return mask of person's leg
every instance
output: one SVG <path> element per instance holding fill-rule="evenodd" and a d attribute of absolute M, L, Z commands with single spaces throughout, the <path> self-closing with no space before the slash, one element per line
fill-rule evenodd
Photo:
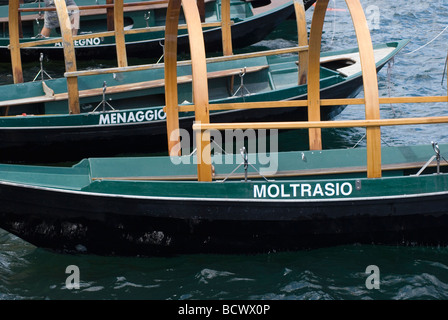
<path fill-rule="evenodd" d="M 74 0 L 66 0 L 67 7 L 70 17 L 71 21 L 72 35 L 77 35 L 78 31 L 80 27 L 80 14 L 79 9 Z"/>
<path fill-rule="evenodd" d="M 71 21 L 72 35 L 77 35 L 78 31 L 80 27 L 79 26 L 79 19 L 80 21 L 79 11 L 74 11 L 71 16 Z"/>
<path fill-rule="evenodd" d="M 45 37 L 49 37 L 52 29 L 56 28 L 59 24 L 57 13 L 56 11 L 45 11 L 44 16 L 44 26 L 41 31 L 40 34 Z M 55 7 L 54 2 L 55 1 L 49 1 L 45 0 L 46 7 Z"/>
<path fill-rule="evenodd" d="M 45 37 L 49 37 L 51 32 L 51 29 L 47 27 L 44 26 L 42 29 L 40 34 Z"/>

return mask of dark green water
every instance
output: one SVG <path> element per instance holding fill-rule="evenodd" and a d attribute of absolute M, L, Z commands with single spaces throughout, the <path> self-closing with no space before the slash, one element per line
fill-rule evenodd
<path fill-rule="evenodd" d="M 406 243 L 401 246 L 353 245 L 298 252 L 272 253 L 260 255 L 190 255 L 166 258 L 131 258 L 82 255 L 62 255 L 35 248 L 12 235 L 0 230 L 0 299 L 158 299 L 167 300 L 202 299 L 206 300 L 229 299 L 279 300 L 294 299 L 339 299 L 350 300 L 373 299 L 399 300 L 416 299 L 448 299 L 448 247 L 416 247 Z M 434 1 L 429 4 L 419 1 L 375 1 L 361 1 L 370 23 L 373 41 L 377 43 L 401 39 L 411 40 L 407 47 L 387 66 L 379 73 L 380 96 L 423 95 L 446 95 L 446 78 L 441 82 L 447 53 L 448 1 Z M 389 145 L 444 143 L 448 142 L 447 125 L 429 126 L 385 127 L 382 132 L 383 143 Z M 348 10 L 332 10 L 327 13 L 323 47 L 324 51 L 357 46 Z M 382 105 L 381 116 L 385 118 L 448 115 L 448 104 Z M 362 129 L 324 130 L 324 147 L 351 147 L 358 143 L 364 145 Z M 266 40 L 250 49 L 286 47 L 297 41 L 294 22 L 290 21 L 285 23 Z M 282 150 L 299 149 L 304 140 L 302 133 L 290 133 L 279 136 Z M 77 265 L 80 271 L 80 289 L 67 290 L 65 268 L 70 265 Z M 366 267 L 375 264 L 380 270 L 380 289 L 366 288 Z M 337 119 L 359 119 L 365 117 L 362 106 L 349 106 Z M 12 82 L 7 64 L 1 63 L 0 83 Z M 62 73 L 62 65 L 46 62 L 52 75 Z M 32 79 L 39 69 L 38 63 L 27 65 L 28 76 Z M 347 9 L 343 0 L 330 0 L 330 8 Z M 107 66 L 106 62 L 95 60 L 94 64 Z M 312 9 L 306 14 L 310 25 Z"/>

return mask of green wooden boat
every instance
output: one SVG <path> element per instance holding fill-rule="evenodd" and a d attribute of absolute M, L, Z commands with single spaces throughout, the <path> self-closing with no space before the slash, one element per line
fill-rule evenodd
<path fill-rule="evenodd" d="M 262 165 L 257 155 L 250 159 L 254 167 L 248 166 L 248 181 L 244 182 L 244 166 L 231 174 L 244 158 L 234 154 L 230 161 L 215 155 L 215 182 L 197 182 L 195 157 L 169 158 L 165 157 L 113 158 L 99 158 L 85 160 L 70 168 L 11 165 L 0 165 L 0 227 L 37 246 L 61 252 L 74 252 L 107 255 L 134 255 L 145 256 L 202 253 L 254 253 L 304 249 L 355 243 L 401 245 L 405 244 L 448 245 L 448 168 L 444 162 L 438 175 L 435 167 L 429 167 L 421 174 L 415 175 L 434 153 L 432 145 L 421 146 L 388 147 L 382 148 L 384 177 L 380 179 L 366 179 L 366 152 L 365 148 L 353 149 L 293 152 L 267 155 L 271 163 Z M 448 159 L 448 145 L 440 145 L 441 156 Z M 276 173 L 271 172 L 274 165 L 278 167 Z"/>
<path fill-rule="evenodd" d="M 193 76 L 195 121 L 193 128 L 198 146 L 196 155 L 179 155 L 175 146 L 182 141 L 172 134 L 179 130 L 176 117 L 178 102 L 167 99 L 167 129 L 170 136 L 170 157 L 89 158 L 71 167 L 0 165 L 0 227 L 39 247 L 62 252 L 147 256 L 201 253 L 253 253 L 303 249 L 354 243 L 402 245 L 448 245 L 448 145 L 434 142 L 423 146 L 381 147 L 381 126 L 448 123 L 448 116 L 415 118 L 381 119 L 379 109 L 381 103 L 412 103 L 447 102 L 448 96 L 379 98 L 375 59 L 365 16 L 358 0 L 347 1 L 358 38 L 364 85 L 364 99 L 325 99 L 320 92 L 320 41 L 328 0 L 318 0 L 310 30 L 308 94 L 306 104 L 294 103 L 308 106 L 309 121 L 215 123 L 210 121 L 207 110 L 215 107 L 207 101 L 208 87 L 205 57 L 197 54 L 204 46 L 194 47 Z M 212 152 L 210 130 L 299 129 L 309 129 L 310 150 L 280 153 L 264 147 L 256 149 L 241 147 L 241 154 L 219 154 Z M 322 150 L 320 128 L 337 128 L 342 127 L 366 127 L 366 148 Z M 365 104 L 365 120 L 321 121 L 317 112 L 322 107 L 342 104 Z M 167 73 L 165 89 L 166 95 L 178 93 L 175 55 L 168 55 L 165 62 Z M 256 104 L 260 109 L 284 107 L 290 102 L 264 101 Z M 252 102 L 239 104 L 233 102 L 225 105 L 230 110 L 255 107 Z M 183 0 L 191 19 L 195 0 Z M 198 25 L 200 19 L 192 17 L 191 23 Z M 200 29 L 189 36 L 200 37 Z M 173 2 L 173 12 L 181 5 Z M 175 42 L 172 31 L 167 37 Z M 275 140 L 269 139 L 269 146 L 275 145 Z"/>
<path fill-rule="evenodd" d="M 125 72 L 113 72 L 78 77 L 81 114 L 69 114 L 67 98 L 67 80 L 64 78 L 0 86 L 0 105 L 5 116 L 0 117 L 0 157 L 1 161 L 40 162 L 78 161 L 85 157 L 100 156 L 111 156 L 119 154 L 145 154 L 167 150 L 166 115 L 163 109 L 165 103 L 164 70 L 162 65 L 148 65 L 148 70 Z M 209 99 L 212 104 L 244 102 L 262 102 L 268 100 L 298 100 L 307 98 L 307 84 L 298 85 L 297 55 L 270 55 L 266 55 L 236 60 L 207 63 L 209 82 Z M 362 88 L 361 66 L 357 49 L 322 53 L 321 82 L 321 93 L 323 98 L 347 98 L 356 96 Z M 233 110 L 213 111 L 211 115 L 212 121 L 271 121 L 291 119 L 302 120 L 307 119 L 307 109 L 302 107 L 286 107 L 282 108 L 266 108 L 258 110 Z M 192 102 L 191 65 L 178 66 L 179 103 L 186 107 Z M 376 67 L 378 71 L 406 45 L 407 41 L 398 41 L 375 46 Z M 191 130 L 195 114 L 190 111 L 180 112 L 180 128 Z M 344 109 L 344 104 L 321 109 L 322 119 L 330 120 Z M 228 86 L 233 76 L 233 87 Z"/>
<path fill-rule="evenodd" d="M 163 53 L 164 30 L 160 28 L 165 26 L 166 8 L 168 1 L 162 0 L 144 1 L 124 0 L 125 5 L 141 2 L 140 6 L 125 7 L 124 16 L 124 22 L 125 30 L 131 32 L 137 30 L 143 31 L 150 29 L 155 31 L 131 33 L 126 35 L 126 50 L 129 58 L 160 58 Z M 262 12 L 254 14 L 254 6 L 257 2 L 253 2 L 241 0 L 231 0 L 232 33 L 234 34 L 232 40 L 234 49 L 245 47 L 262 40 L 283 21 L 294 14 L 293 1 L 280 5 L 271 4 Z M 76 0 L 81 15 L 79 35 L 83 35 L 108 31 L 106 0 L 97 1 L 91 0 Z M 92 38 L 75 40 L 77 60 L 106 59 L 116 59 L 114 37 L 93 36 Z M 222 51 L 221 28 L 212 24 L 221 21 L 221 0 L 206 0 L 204 6 L 204 23 L 212 25 L 204 28 L 204 36 L 208 52 Z M 38 61 L 41 52 L 50 60 L 64 60 L 62 44 L 59 42 L 54 44 L 39 45 L 32 47 L 25 47 L 21 49 L 21 56 L 23 61 Z M 22 16 L 22 24 L 23 36 L 20 40 L 21 43 L 35 41 L 34 37 L 39 34 L 43 24 L 43 12 L 33 12 L 23 11 Z M 0 23 L 3 27 L 0 39 L 0 60 L 7 61 L 11 59 L 8 47 L 10 43 L 8 24 L 8 6 L 0 6 Z M 180 30 L 179 37 L 179 52 L 188 52 L 188 38 L 185 30 Z M 20 6 L 21 10 L 44 7 L 43 2 L 25 3 Z M 60 37 L 59 31 L 53 30 L 51 37 Z M 314 1 L 305 1 L 305 7 L 309 8 Z M 185 25 L 185 20 L 182 16 L 178 22 Z M 88 10 L 89 6 L 93 10 Z"/>

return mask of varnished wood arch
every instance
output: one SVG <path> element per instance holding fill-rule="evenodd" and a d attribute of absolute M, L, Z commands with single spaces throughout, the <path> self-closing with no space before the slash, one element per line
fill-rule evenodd
<path fill-rule="evenodd" d="M 232 55 L 233 53 L 232 39 L 231 30 L 230 7 L 230 0 L 222 0 L 221 3 L 221 21 L 222 39 L 223 55 Z"/>
<path fill-rule="evenodd" d="M 372 42 L 367 22 L 362 6 L 358 0 L 346 0 L 346 2 L 351 14 L 357 38 L 360 56 L 363 80 L 365 107 L 365 112 L 366 120 L 375 120 L 380 119 L 378 83 Z M 381 177 L 381 137 L 380 126 L 376 127 L 370 127 L 366 128 L 367 140 L 367 158 L 368 168 L 367 172 L 369 178 L 374 178 Z"/>
<path fill-rule="evenodd" d="M 208 102 L 209 104 L 207 77 L 207 72 L 204 41 L 203 37 L 200 17 L 195 0 L 171 0 L 168 5 L 166 22 L 165 41 L 165 87 L 167 118 L 167 129 L 169 149 L 170 155 L 177 155 L 176 146 L 178 146 L 180 140 L 178 131 L 179 127 L 178 108 L 177 69 L 177 43 L 178 23 L 181 4 L 186 19 L 189 38 L 192 69 L 193 102 L 195 107 L 195 118 L 196 122 L 205 123 L 209 123 L 209 113 Z M 198 176 L 198 181 L 212 181 L 212 176 L 210 146 L 210 136 L 205 132 L 199 132 L 196 140 L 197 144 Z"/>
<path fill-rule="evenodd" d="M 71 21 L 69 17 L 65 0 L 55 0 L 55 4 L 59 21 L 62 39 L 65 64 L 66 72 L 77 71 L 75 49 L 73 40 L 72 27 Z M 69 109 L 70 114 L 80 114 L 79 98 L 78 85 L 77 77 L 67 78 L 68 97 Z"/>
<path fill-rule="evenodd" d="M 294 6 L 296 18 L 298 37 L 298 45 L 303 47 L 308 46 L 308 36 L 306 19 L 305 8 L 302 0 L 294 0 Z M 298 73 L 298 84 L 301 85 L 307 83 L 308 61 L 308 51 L 300 51 L 298 55 L 299 55 Z"/>
<path fill-rule="evenodd" d="M 318 0 L 315 7 L 312 20 L 310 33 L 309 46 L 308 86 L 308 121 L 320 121 L 320 60 L 321 42 L 324 20 L 329 0 Z M 309 128 L 309 146 L 310 150 L 322 150 L 321 132 L 321 128 Z"/>
<path fill-rule="evenodd" d="M 9 11 L 9 32 L 10 42 L 9 46 L 11 57 L 12 68 L 13 76 L 14 83 L 23 83 L 23 73 L 21 59 L 20 50 L 19 27 L 19 10 L 18 12 L 19 4 L 19 0 L 10 0 L 8 9 Z"/>
<path fill-rule="evenodd" d="M 366 18 L 359 0 L 346 0 L 347 5 L 351 15 L 358 42 L 364 87 L 365 105 L 366 120 L 375 120 L 380 119 L 378 87 L 376 68 L 374 58 L 373 48 Z M 321 40 L 324 20 L 328 5 L 329 0 L 318 0 L 314 11 L 310 33 L 309 54 L 308 85 L 308 121 L 320 121 L 320 75 L 319 71 L 320 65 Z M 366 129 L 367 131 L 367 174 L 369 178 L 381 177 L 381 150 L 380 127 L 370 127 Z M 310 150 L 318 150 L 322 149 L 321 135 L 321 128 L 313 128 L 309 130 Z"/>
<path fill-rule="evenodd" d="M 123 4 L 123 0 L 114 0 L 114 6 L 113 10 L 114 14 L 114 25 L 115 37 L 116 47 L 117 61 L 118 67 L 124 67 L 128 66 L 125 40 L 124 27 Z"/>

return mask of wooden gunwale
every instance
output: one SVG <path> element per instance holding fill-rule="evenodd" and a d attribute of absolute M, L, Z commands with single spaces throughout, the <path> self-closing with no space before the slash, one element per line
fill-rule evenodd
<path fill-rule="evenodd" d="M 20 48 L 35 47 L 35 46 L 51 44 L 57 43 L 61 42 L 61 37 L 55 37 L 55 38 L 23 42 L 19 44 Z M 143 33 L 151 32 L 164 31 L 166 27 L 161 26 L 159 27 L 139 28 L 128 30 L 123 30 L 124 35 Z M 72 37 L 75 40 L 80 40 L 89 39 L 93 37 L 93 36 L 98 37 L 110 37 L 115 36 L 115 31 L 103 31 L 105 32 L 100 32 L 92 34 L 77 35 Z M 216 27 L 222 26 L 220 22 L 211 22 L 209 23 L 203 23 L 201 24 L 203 28 Z M 179 29 L 187 29 L 187 24 L 179 25 Z M 231 22 L 231 26 L 235 23 Z"/>
<path fill-rule="evenodd" d="M 238 54 L 226 56 L 222 56 L 206 58 L 206 62 L 209 63 L 231 61 L 244 59 L 266 56 L 276 55 L 290 53 L 295 53 L 303 50 L 307 51 L 307 47 L 292 47 L 290 48 L 269 50 L 265 51 L 249 53 Z M 123 72 L 129 72 L 136 71 L 153 69 L 164 68 L 164 64 L 147 64 L 145 65 L 130 66 L 123 68 L 118 67 L 90 70 L 86 70 L 69 72 L 65 72 L 64 75 L 66 78 L 82 76 L 104 74 L 109 74 Z M 177 66 L 192 65 L 192 60 L 177 61 Z"/>
<path fill-rule="evenodd" d="M 107 87 L 107 93 L 112 94 L 133 91 L 143 90 L 151 88 L 162 87 L 166 84 L 164 79 L 157 79 L 155 80 L 150 80 L 136 83 L 132 83 Z M 4 107 L 27 104 L 34 103 L 41 103 L 66 100 L 68 99 L 68 93 L 58 93 L 60 94 L 49 95 L 45 95 L 37 97 L 16 99 L 12 100 L 0 101 L 0 107 Z M 240 74 L 240 68 L 221 70 L 207 73 L 208 79 L 213 79 L 221 77 L 225 77 Z M 79 91 L 79 97 L 83 98 L 101 95 L 103 91 L 103 87 L 99 88 L 83 90 Z M 191 82 L 192 80 L 192 75 L 177 76 L 177 81 L 179 84 Z M 247 67 L 246 71 L 247 73 L 256 72 L 268 68 L 268 65 L 261 66 Z"/>
<path fill-rule="evenodd" d="M 250 102 L 210 104 L 210 110 L 234 110 L 245 109 L 268 108 L 272 108 L 279 107 L 277 108 L 290 107 L 307 107 L 307 100 L 292 100 L 290 101 L 276 101 L 274 105 L 273 102 Z M 420 97 L 385 97 L 379 98 L 379 104 L 417 103 L 429 103 L 448 102 L 448 96 L 422 96 Z M 321 106 L 351 105 L 361 105 L 365 104 L 365 100 L 362 98 L 355 98 L 353 99 L 321 99 L 320 102 Z M 194 111 L 194 106 L 190 105 L 183 105 L 179 106 L 179 112 L 185 112 Z"/>
<path fill-rule="evenodd" d="M 281 108 L 288 107 L 307 107 L 307 100 L 293 100 L 291 101 L 277 101 L 274 106 L 271 102 L 255 102 L 233 103 L 224 103 L 210 104 L 208 108 L 212 111 L 223 110 L 234 110 L 249 109 L 270 108 L 277 107 Z M 108 86 L 107 92 L 111 94 L 125 92 L 131 90 L 135 91 L 164 86 L 164 79 L 158 79 L 129 84 L 113 86 Z M 430 103 L 447 102 L 447 96 L 429 96 L 427 97 L 394 97 L 380 98 L 378 103 L 383 104 L 408 103 Z M 67 93 L 62 93 L 49 96 L 43 96 L 0 101 L 0 107 L 5 107 L 9 106 L 22 105 L 25 103 L 40 103 L 56 101 L 67 100 Z M 360 105 L 364 104 L 364 100 L 360 98 L 358 99 L 321 99 L 321 106 L 348 105 Z M 80 98 L 84 98 L 88 97 L 97 96 L 102 93 L 103 88 L 94 88 L 96 89 L 81 90 L 79 93 Z M 240 68 L 236 69 L 228 69 L 225 74 L 220 75 L 213 72 L 208 72 L 208 78 L 211 79 L 219 77 L 239 74 Z M 190 112 L 194 111 L 194 105 L 179 105 L 179 112 Z M 178 83 L 182 83 L 191 82 L 191 76 L 182 76 L 178 78 Z M 253 68 L 249 66 L 246 72 L 255 72 L 264 66 Z"/>
<path fill-rule="evenodd" d="M 340 168 L 342 167 L 323 169 L 312 169 L 290 170 L 286 170 L 278 171 L 274 174 L 266 173 L 262 175 L 266 178 L 287 178 L 296 177 L 319 176 L 338 174 L 350 174 L 366 172 L 367 166 L 353 166 Z M 171 181 L 194 180 L 198 179 L 196 175 L 176 175 L 168 176 L 165 175 L 161 176 L 147 176 L 99 177 L 91 177 L 92 181 L 99 180 L 115 180 L 130 181 L 134 180 L 143 181 L 164 181 L 168 180 Z M 414 170 L 422 168 L 427 162 L 402 162 L 404 163 L 388 164 L 383 165 L 382 170 L 385 171 L 410 170 L 414 169 Z M 235 173 L 230 176 L 227 174 L 220 174 L 216 173 L 213 178 L 216 180 L 227 178 L 229 180 L 240 180 L 245 178 L 244 173 Z M 246 177 L 252 179 L 257 178 L 261 178 L 260 174 L 253 172 L 248 172 Z M 427 168 L 432 168 L 437 167 L 437 163 L 432 163 L 427 166 Z M 447 167 L 448 163 L 441 162 L 439 167 Z"/>
<path fill-rule="evenodd" d="M 441 116 L 437 117 L 423 117 L 407 118 L 385 119 L 359 120 L 329 121 L 305 121 L 299 122 L 295 121 L 287 122 L 264 122 L 242 123 L 229 123 L 193 124 L 193 129 L 198 131 L 213 130 L 254 129 L 296 129 L 319 128 L 336 128 L 359 127 L 364 127 L 368 128 L 384 126 L 409 125 L 426 124 L 435 124 L 448 123 L 448 116 Z"/>

